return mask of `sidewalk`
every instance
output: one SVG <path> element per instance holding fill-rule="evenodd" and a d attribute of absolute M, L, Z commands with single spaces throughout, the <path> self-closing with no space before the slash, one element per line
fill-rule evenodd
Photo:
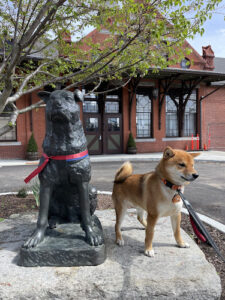
<path fill-rule="evenodd" d="M 121 162 L 129 160 L 132 161 L 159 161 L 162 157 L 162 152 L 158 152 L 156 153 L 144 153 L 132 155 L 124 154 L 102 155 L 90 155 L 91 162 L 95 163 L 110 162 Z M 199 151 L 200 155 L 196 158 L 195 157 L 195 161 L 208 162 L 225 162 L 225 151 Z M 0 167 L 5 166 L 10 166 L 31 165 L 37 165 L 39 161 L 31 161 L 15 159 L 1 160 L 0 158 Z"/>

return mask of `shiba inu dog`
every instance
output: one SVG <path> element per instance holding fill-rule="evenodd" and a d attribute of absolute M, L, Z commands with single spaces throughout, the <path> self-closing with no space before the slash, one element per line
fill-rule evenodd
<path fill-rule="evenodd" d="M 115 176 L 112 198 L 114 203 L 116 214 L 116 223 L 115 227 L 116 239 L 116 243 L 121 246 L 125 244 L 124 243 L 121 232 L 121 225 L 129 202 L 137 208 L 137 217 L 140 223 L 146 228 L 145 247 L 145 254 L 150 257 L 154 256 L 154 252 L 152 245 L 154 230 L 157 220 L 161 217 L 170 216 L 175 239 L 179 247 L 186 248 L 190 246 L 182 240 L 180 228 L 182 201 L 176 190 L 184 191 L 184 186 L 195 180 L 199 176 L 194 168 L 194 158 L 200 153 L 188 153 L 182 150 L 173 149 L 167 145 L 163 153 L 163 157 L 155 169 L 155 171 L 144 174 L 133 174 L 133 169 L 130 162 L 124 163 L 118 171 Z M 145 210 L 147 213 L 147 221 L 144 217 Z"/>

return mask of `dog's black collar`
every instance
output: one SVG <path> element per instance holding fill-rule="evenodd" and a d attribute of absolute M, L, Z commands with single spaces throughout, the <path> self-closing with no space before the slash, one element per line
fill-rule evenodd
<path fill-rule="evenodd" d="M 176 185 L 165 179 L 162 179 L 163 183 L 168 187 L 173 190 L 177 190 L 177 191 L 181 190 L 181 186 L 180 185 Z"/>

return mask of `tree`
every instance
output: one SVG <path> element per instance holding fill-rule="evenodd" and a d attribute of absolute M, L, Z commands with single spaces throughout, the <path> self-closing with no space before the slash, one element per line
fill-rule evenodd
<path fill-rule="evenodd" d="M 109 1 L 93 0 L 2 0 L 0 8 L 0 50 L 1 54 L 0 73 L 0 114 L 8 103 L 13 109 L 10 120 L 7 125 L 0 129 L 0 136 L 10 130 L 15 126 L 18 115 L 39 106 L 42 101 L 19 110 L 16 106 L 16 102 L 21 96 L 40 89 L 47 85 L 55 85 L 59 83 L 70 83 L 65 87 L 68 89 L 92 82 L 98 87 L 102 81 L 120 79 L 121 85 L 125 85 L 132 77 L 143 76 L 147 73 L 150 67 L 159 68 L 165 68 L 180 60 L 185 54 L 182 48 L 185 39 L 193 37 L 197 33 L 203 33 L 203 23 L 222 0 L 211 0 L 207 1 L 197 0 L 113 0 Z M 104 28 L 109 34 L 102 44 L 95 42 L 91 39 L 82 39 L 82 34 L 89 25 L 100 30 Z M 70 35 L 76 39 L 76 43 L 72 43 L 69 37 Z"/>

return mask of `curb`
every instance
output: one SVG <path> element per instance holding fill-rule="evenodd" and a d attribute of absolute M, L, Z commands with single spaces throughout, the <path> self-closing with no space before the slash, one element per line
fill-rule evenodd
<path fill-rule="evenodd" d="M 214 228 L 222 232 L 223 233 L 225 233 L 225 225 L 219 222 L 204 215 L 199 213 L 197 213 L 198 216 L 201 220 L 202 221 Z M 97 191 L 97 194 L 106 195 L 112 195 L 112 192 L 108 191 Z M 7 192 L 3 193 L 0 193 L 0 196 L 9 195 L 15 195 L 19 192 Z M 187 210 L 188 209 L 182 208 L 181 212 L 187 215 L 189 215 L 189 214 Z M 33 194 L 33 192 L 31 191 L 27 191 L 27 194 Z"/>
<path fill-rule="evenodd" d="M 107 163 L 120 162 L 122 163 L 126 161 L 137 162 L 158 162 L 163 157 L 149 157 L 143 156 L 145 157 L 141 157 L 135 156 L 137 157 L 132 156 L 128 155 L 130 156 L 116 157 L 91 157 L 90 155 L 90 159 L 91 163 Z M 36 166 L 39 164 L 39 160 L 37 161 L 29 162 L 25 161 L 21 161 L 17 160 L 19 161 L 0 161 L 0 168 L 3 167 L 25 166 Z M 195 160 L 196 164 L 197 162 L 206 163 L 224 163 L 225 165 L 225 159 L 214 159 L 208 158 L 210 159 L 200 158 L 196 158 Z"/>

